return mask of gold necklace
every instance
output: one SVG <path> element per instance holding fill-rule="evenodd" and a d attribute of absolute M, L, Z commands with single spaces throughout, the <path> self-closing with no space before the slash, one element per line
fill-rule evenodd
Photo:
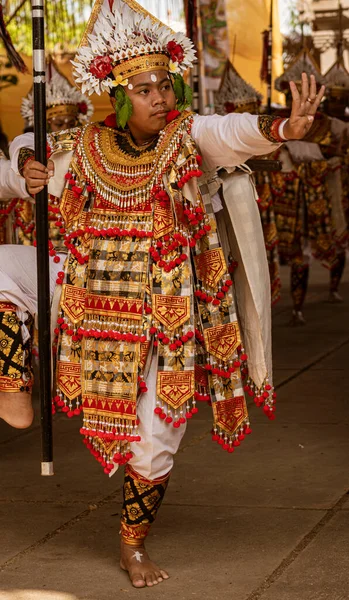
<path fill-rule="evenodd" d="M 129 130 L 125 131 L 125 132 L 127 140 L 131 146 L 132 147 L 137 150 L 138 149 L 147 147 L 153 144 L 154 142 L 158 137 L 158 135 L 153 136 L 151 139 L 141 143 L 136 143 L 133 138 Z"/>

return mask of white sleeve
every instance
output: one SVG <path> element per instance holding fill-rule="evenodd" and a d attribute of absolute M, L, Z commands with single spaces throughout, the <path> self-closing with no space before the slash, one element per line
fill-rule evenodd
<path fill-rule="evenodd" d="M 5 200 L 15 198 L 28 198 L 28 192 L 27 192 L 24 178 L 17 174 L 11 169 L 11 165 L 9 160 L 3 159 L 0 162 L 0 198 Z"/>
<path fill-rule="evenodd" d="M 194 116 L 193 124 L 191 134 L 201 154 L 205 164 L 206 169 L 211 170 L 221 167 L 234 167 L 243 163 L 254 155 L 259 155 L 268 154 L 272 152 L 280 146 L 280 144 L 270 142 L 261 133 L 258 126 L 258 116 L 247 113 L 239 114 L 231 113 L 225 116 L 217 115 L 202 116 L 198 115 Z"/>
<path fill-rule="evenodd" d="M 16 137 L 12 142 L 9 147 L 9 151 L 11 163 L 11 166 L 14 172 L 18 174 L 18 161 L 19 153 L 22 148 L 28 148 L 33 150 L 35 149 L 34 138 L 34 133 L 29 132 Z"/>

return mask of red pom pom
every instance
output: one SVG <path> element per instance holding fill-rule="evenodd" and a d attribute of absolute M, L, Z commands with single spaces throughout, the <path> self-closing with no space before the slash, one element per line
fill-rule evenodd
<path fill-rule="evenodd" d="M 154 413 L 158 415 L 160 415 L 162 413 L 162 409 L 161 407 L 157 407 L 154 409 Z"/>
<path fill-rule="evenodd" d="M 168 112 L 166 118 L 166 122 L 169 123 L 175 119 L 181 114 L 180 111 L 176 110 L 172 110 Z"/>
<path fill-rule="evenodd" d="M 197 414 L 199 412 L 197 407 L 193 407 L 191 410 L 192 415 L 193 414 Z"/>
<path fill-rule="evenodd" d="M 115 112 L 110 114 L 105 118 L 104 123 L 107 127 L 117 128 L 116 127 L 117 125 L 116 114 Z"/>

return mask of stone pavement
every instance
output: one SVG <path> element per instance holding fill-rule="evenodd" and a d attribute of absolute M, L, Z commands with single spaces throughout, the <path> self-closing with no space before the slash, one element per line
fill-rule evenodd
<path fill-rule="evenodd" d="M 37 423 L 27 432 L 16 432 L 2 424 L 0 428 L 0 600 L 109 600 L 118 598 L 170 599 L 247 600 L 347 600 L 349 595 L 348 566 L 349 532 L 348 460 L 349 456 L 349 277 L 347 268 L 342 288 L 346 301 L 341 305 L 326 304 L 328 273 L 314 263 L 306 310 L 307 326 L 299 328 L 287 327 L 291 305 L 287 292 L 288 269 L 283 267 L 284 297 L 274 311 L 274 362 L 279 399 L 278 418 L 271 424 L 258 409 L 252 409 L 253 433 L 233 455 L 228 455 L 210 441 L 210 408 L 203 409 L 191 423 L 179 454 L 165 501 L 149 540 L 149 550 L 171 574 L 170 580 L 152 589 L 134 590 L 118 567 L 118 525 L 121 503 L 121 473 L 109 480 L 89 456 L 79 438 L 78 423 L 61 416 L 55 417 L 55 477 L 40 478 L 40 435 Z"/>

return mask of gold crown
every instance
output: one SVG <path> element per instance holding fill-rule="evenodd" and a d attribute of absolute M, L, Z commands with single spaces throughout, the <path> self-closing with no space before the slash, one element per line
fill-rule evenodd
<path fill-rule="evenodd" d="M 79 110 L 77 105 L 69 104 L 64 104 L 66 105 L 59 104 L 61 105 L 55 105 L 51 107 L 48 107 L 46 111 L 46 116 L 47 120 L 54 118 L 58 116 L 72 116 L 77 117 Z"/>
<path fill-rule="evenodd" d="M 115 80 L 120 76 L 126 79 L 142 73 L 162 69 L 168 71 L 170 59 L 166 54 L 160 53 L 152 53 L 126 59 L 114 67 L 112 70 Z"/>

